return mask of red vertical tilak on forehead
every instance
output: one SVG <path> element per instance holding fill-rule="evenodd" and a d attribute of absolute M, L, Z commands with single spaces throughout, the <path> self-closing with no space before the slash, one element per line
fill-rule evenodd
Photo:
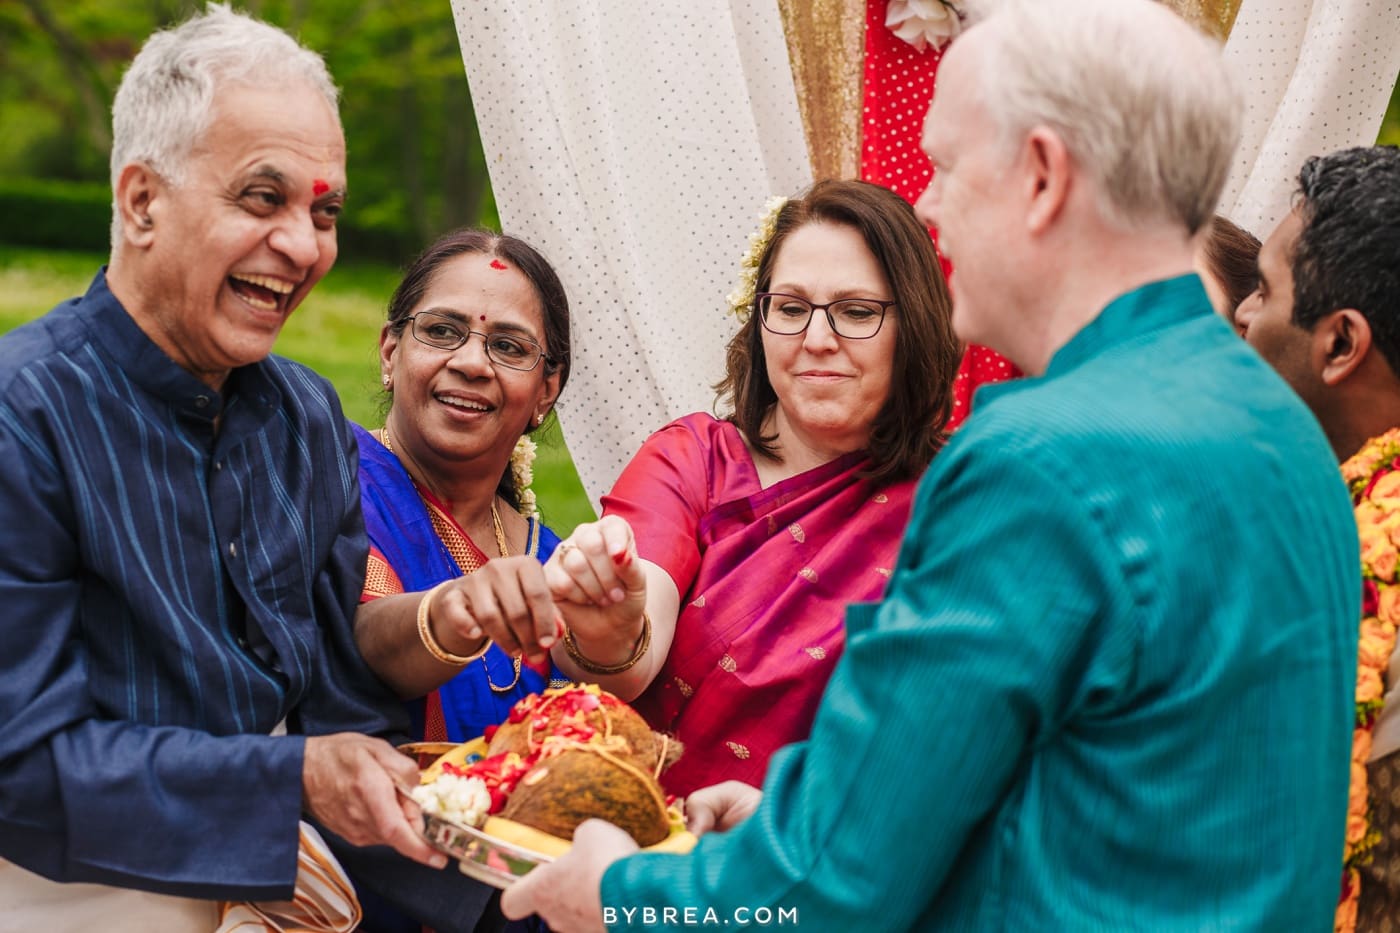
<path fill-rule="evenodd" d="M 489 264 L 492 269 L 504 271 L 508 268 L 505 264 L 498 259 L 493 258 Z"/>
<path fill-rule="evenodd" d="M 316 197 L 326 193 L 331 189 L 328 182 L 318 178 L 313 181 L 313 193 Z"/>

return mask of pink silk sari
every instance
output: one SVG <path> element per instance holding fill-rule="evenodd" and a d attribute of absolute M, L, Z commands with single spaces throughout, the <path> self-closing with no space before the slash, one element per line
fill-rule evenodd
<path fill-rule="evenodd" d="M 764 489 L 737 428 L 703 413 L 681 418 L 650 437 L 603 501 L 604 513 L 624 516 L 635 530 L 640 555 L 664 567 L 676 582 L 682 601 L 675 639 L 661 674 L 633 705 L 656 728 L 672 733 L 686 745 L 682 759 L 662 776 L 668 791 L 680 794 L 730 778 L 761 786 L 770 756 L 781 746 L 807 738 L 821 695 L 844 646 L 844 612 L 848 603 L 880 599 L 896 559 L 917 479 L 878 488 L 858 475 L 866 462 L 862 454 L 849 455 Z"/>

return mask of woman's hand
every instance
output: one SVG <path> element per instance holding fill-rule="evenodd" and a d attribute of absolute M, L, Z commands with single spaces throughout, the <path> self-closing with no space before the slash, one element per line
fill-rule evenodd
<path fill-rule="evenodd" d="M 736 780 L 731 780 L 696 790 L 685 799 L 687 829 L 698 837 L 710 831 L 725 832 L 747 819 L 757 808 L 762 799 L 762 790 Z"/>
<path fill-rule="evenodd" d="M 561 633 L 561 622 L 541 565 L 533 558 L 526 556 L 494 558 L 474 572 L 458 578 L 434 591 L 428 609 L 431 630 L 439 645 L 453 654 L 469 655 L 482 648 L 482 638 L 489 638 L 508 655 L 520 655 L 531 668 L 548 676 L 548 652 Z"/>
<path fill-rule="evenodd" d="M 638 557 L 632 530 L 624 519 L 607 515 L 597 522 L 580 525 L 553 553 L 543 570 L 549 591 L 558 604 L 579 651 L 598 666 L 610 666 L 624 662 L 633 654 L 640 638 L 647 601 L 647 575 Z"/>

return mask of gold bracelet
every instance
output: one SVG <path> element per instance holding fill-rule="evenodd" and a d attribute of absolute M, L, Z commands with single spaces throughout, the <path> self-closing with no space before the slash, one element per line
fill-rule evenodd
<path fill-rule="evenodd" d="M 421 643 L 432 656 L 442 663 L 459 667 L 464 666 L 481 657 L 488 649 L 491 643 L 488 637 L 479 650 L 468 656 L 457 655 L 447 651 L 437 642 L 430 628 L 429 611 L 430 602 L 434 594 L 452 581 L 448 580 L 441 583 L 426 592 L 420 601 L 417 612 L 417 628 Z"/>
<path fill-rule="evenodd" d="M 651 623 L 648 615 L 644 610 L 642 630 L 632 654 L 626 661 L 616 665 L 601 665 L 586 658 L 580 651 L 571 630 L 565 632 L 563 640 L 566 651 L 570 657 L 580 669 L 598 675 L 611 675 L 624 672 L 635 666 L 647 652 L 651 641 Z"/>

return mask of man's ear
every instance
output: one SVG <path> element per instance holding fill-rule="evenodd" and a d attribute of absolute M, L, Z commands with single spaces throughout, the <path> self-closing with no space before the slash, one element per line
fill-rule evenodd
<path fill-rule="evenodd" d="M 1335 311 L 1320 320 L 1313 329 L 1313 353 L 1316 370 L 1324 384 L 1334 387 L 1349 378 L 1364 362 L 1372 347 L 1372 332 L 1368 321 L 1358 310 L 1348 308 Z"/>
<path fill-rule="evenodd" d="M 164 181 L 152 169 L 141 163 L 130 163 L 123 167 L 118 176 L 114 197 L 115 210 L 119 212 L 122 223 L 122 237 L 127 244 L 140 248 L 147 248 L 154 240 L 158 199 L 164 188 Z"/>
<path fill-rule="evenodd" d="M 1029 209 L 1027 215 L 1027 228 L 1030 233 L 1043 233 L 1062 212 L 1069 197 L 1072 185 L 1072 162 L 1068 150 L 1059 135 L 1048 127 L 1039 126 L 1029 131 L 1021 155 L 1029 197 Z"/>

